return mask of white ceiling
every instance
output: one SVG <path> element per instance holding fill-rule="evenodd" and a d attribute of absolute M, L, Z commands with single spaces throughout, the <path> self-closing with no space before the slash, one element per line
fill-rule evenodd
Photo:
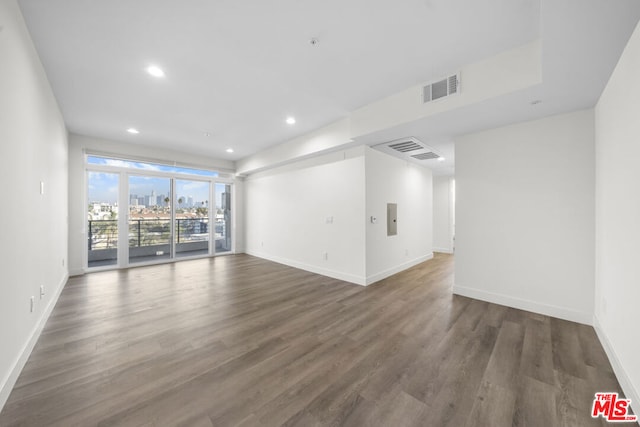
<path fill-rule="evenodd" d="M 413 136 L 430 146 L 447 159 L 443 162 L 431 161 L 422 162 L 432 169 L 436 175 L 453 175 L 455 170 L 455 156 L 453 140 L 455 136 L 485 129 L 592 107 L 596 104 L 629 38 L 640 18 L 640 0 L 543 0 L 540 9 L 540 37 L 542 45 L 542 83 L 530 88 L 491 99 L 486 101 L 427 117 L 423 119 L 361 137 L 356 141 L 372 145 L 406 136 Z M 532 101 L 541 101 L 533 106 Z M 462 84 L 464 89 L 464 75 Z"/>
<path fill-rule="evenodd" d="M 538 38 L 539 29 L 539 2 L 534 0 L 488 0 L 481 2 L 465 0 L 280 0 L 276 1 L 200 0 L 57 0 L 20 0 L 21 8 L 71 132 L 164 147 L 178 147 L 195 153 L 236 160 L 334 121 L 365 104 L 474 61 Z M 143 71 L 150 62 L 163 67 L 168 77 L 158 82 Z M 297 118 L 295 127 L 283 123 L 288 114 Z M 141 133 L 133 137 L 124 131 L 129 127 L 137 127 Z M 320 41 L 314 48 L 308 41 L 314 36 Z M 226 147 L 234 147 L 234 155 L 225 154 Z"/>
<path fill-rule="evenodd" d="M 120 141 L 175 149 L 234 161 L 342 118 L 355 109 L 406 88 L 442 76 L 460 67 L 542 37 L 544 84 L 531 92 L 511 96 L 368 136 L 361 141 L 371 144 L 411 135 L 422 139 L 448 157 L 438 173 L 453 171 L 453 135 L 518 119 L 525 119 L 594 104 L 640 14 L 640 3 L 636 0 L 551 0 L 538 0 L 338 0 L 280 0 L 272 2 L 253 0 L 105 0 L 18 0 L 70 131 Z M 163 67 L 167 77 L 157 80 L 144 72 L 149 63 Z M 545 102 L 533 110 L 528 101 L 543 97 Z M 297 122 L 293 127 L 283 122 L 288 115 L 296 116 Z M 125 133 L 130 126 L 140 130 L 139 136 Z M 573 74 L 586 66 L 592 67 L 585 73 Z M 309 43 L 311 37 L 320 40 L 315 47 Z M 231 146 L 233 155 L 224 151 Z"/>

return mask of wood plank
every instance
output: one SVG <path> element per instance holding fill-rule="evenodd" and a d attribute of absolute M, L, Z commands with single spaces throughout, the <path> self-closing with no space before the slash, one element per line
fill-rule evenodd
<path fill-rule="evenodd" d="M 521 363 L 524 339 L 524 329 L 520 324 L 509 321 L 505 321 L 502 325 L 493 351 L 485 372 L 484 380 L 514 392 L 516 391 L 519 383 Z"/>
<path fill-rule="evenodd" d="M 520 379 L 518 394 L 516 401 L 513 422 L 513 426 L 524 427 L 545 427 L 558 425 L 557 419 L 556 398 L 557 390 L 552 386 L 545 383 L 523 375 Z"/>
<path fill-rule="evenodd" d="M 620 388 L 592 328 L 532 313 L 453 295 L 453 255 L 437 254 L 434 259 L 365 288 L 246 255 L 236 255 L 90 274 L 70 279 L 0 415 L 0 426 L 97 426 L 123 425 L 266 426 L 316 426 L 339 425 L 377 426 L 550 425 L 600 425 L 601 421 L 589 418 L 593 392 Z"/>
<path fill-rule="evenodd" d="M 578 332 L 578 324 L 560 319 L 551 318 L 552 347 L 554 368 L 576 377 L 581 378 L 585 378 L 587 374 L 586 369 L 586 362 L 582 348 L 579 341 Z"/>
<path fill-rule="evenodd" d="M 529 318 L 524 320 L 525 329 L 525 333 L 520 366 L 520 374 L 528 376 L 551 385 L 555 385 L 555 378 L 553 362 L 553 357 L 551 341 L 551 334 L 550 323 L 548 319 L 536 320 Z"/>
<path fill-rule="evenodd" d="M 510 427 L 512 423 L 515 407 L 516 394 L 512 391 L 486 381 L 484 381 L 481 386 L 478 392 L 472 408 L 467 420 L 465 427 L 483 427 L 487 426 L 498 427 Z"/>

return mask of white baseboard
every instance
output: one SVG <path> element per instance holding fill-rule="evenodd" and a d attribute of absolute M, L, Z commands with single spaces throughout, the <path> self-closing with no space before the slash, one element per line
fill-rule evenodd
<path fill-rule="evenodd" d="M 606 353 L 611 364 L 617 379 L 627 399 L 631 399 L 631 404 L 634 414 L 640 414 L 640 395 L 634 386 L 626 371 L 621 363 L 598 318 L 594 314 L 593 319 L 593 325 L 597 335 Z M 601 390 L 604 391 L 611 391 L 609 390 Z"/>
<path fill-rule="evenodd" d="M 308 264 L 293 260 L 279 257 L 259 252 L 248 250 L 244 252 L 249 255 L 254 256 L 285 265 L 303 270 L 341 280 L 363 286 L 366 285 L 366 278 L 363 276 L 359 276 L 348 273 L 341 272 L 323 268 L 315 265 Z"/>
<path fill-rule="evenodd" d="M 247 250 L 246 254 L 265 259 L 282 264 L 314 273 L 345 281 L 359 285 L 366 286 L 391 276 L 433 258 L 433 252 L 423 256 L 414 259 L 395 267 L 366 277 L 335 271 L 289 259 L 279 257 L 255 251 Z"/>
<path fill-rule="evenodd" d="M 434 256 L 433 252 L 422 256 L 409 261 L 400 265 L 383 271 L 366 277 L 366 285 L 369 285 L 403 271 L 416 265 L 426 261 L 432 259 Z"/>
<path fill-rule="evenodd" d="M 453 293 L 459 295 L 481 300 L 497 304 L 533 312 L 575 322 L 588 325 L 592 325 L 593 317 L 592 313 L 585 313 L 567 308 L 546 304 L 502 294 L 495 293 L 479 289 L 466 287 L 454 284 L 453 289 Z"/>
<path fill-rule="evenodd" d="M 451 254 L 453 254 L 453 250 L 450 248 L 433 248 L 433 252 Z"/>
<path fill-rule="evenodd" d="M 69 276 L 71 277 L 76 276 L 80 276 L 85 274 L 86 273 L 84 269 L 80 268 L 81 269 L 73 269 L 69 271 Z"/>
<path fill-rule="evenodd" d="M 0 384 L 0 411 L 2 410 L 14 386 L 32 351 L 50 315 L 58 300 L 60 295 L 68 280 L 69 274 L 65 273 L 56 290 L 34 327 L 29 338 L 22 349 L 17 359 L 10 370 L 8 375 Z"/>

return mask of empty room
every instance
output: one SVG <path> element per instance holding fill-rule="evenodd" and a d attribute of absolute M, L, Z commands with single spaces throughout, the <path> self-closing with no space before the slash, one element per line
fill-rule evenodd
<path fill-rule="evenodd" d="M 464 0 L 338 1 L 0 0 L 0 158 L 4 195 L 0 293 L 0 426 L 576 426 L 637 425 L 640 408 L 640 310 L 640 167 L 640 3 L 636 0 Z"/>

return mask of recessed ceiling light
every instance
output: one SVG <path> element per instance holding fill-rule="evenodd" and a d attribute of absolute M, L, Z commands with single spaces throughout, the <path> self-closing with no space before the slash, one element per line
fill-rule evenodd
<path fill-rule="evenodd" d="M 535 105 L 543 103 L 542 102 L 542 100 L 537 99 L 539 100 L 534 100 L 530 102 L 531 105 Z"/>
<path fill-rule="evenodd" d="M 229 148 L 225 150 L 227 151 L 225 152 L 229 153 L 233 153 L 235 151 L 231 148 Z"/>
<path fill-rule="evenodd" d="M 159 67 L 155 65 L 150 65 L 152 66 L 147 67 L 146 71 L 152 76 L 156 77 L 161 78 L 165 76 L 165 72 Z"/>
<path fill-rule="evenodd" d="M 133 128 L 128 128 L 127 131 L 128 133 L 133 134 L 138 134 L 140 133 L 137 129 Z"/>
<path fill-rule="evenodd" d="M 206 137 L 210 137 L 211 135 L 211 133 L 209 132 L 205 132 L 204 135 Z"/>
<path fill-rule="evenodd" d="M 319 42 L 319 39 L 314 37 L 309 40 L 310 45 L 314 46 L 318 46 Z"/>
<path fill-rule="evenodd" d="M 291 116 L 286 118 L 286 123 L 290 125 L 292 125 L 296 123 L 296 119 L 293 117 Z"/>
<path fill-rule="evenodd" d="M 439 157 L 436 159 L 440 162 L 444 161 L 446 159 L 443 157 Z"/>

